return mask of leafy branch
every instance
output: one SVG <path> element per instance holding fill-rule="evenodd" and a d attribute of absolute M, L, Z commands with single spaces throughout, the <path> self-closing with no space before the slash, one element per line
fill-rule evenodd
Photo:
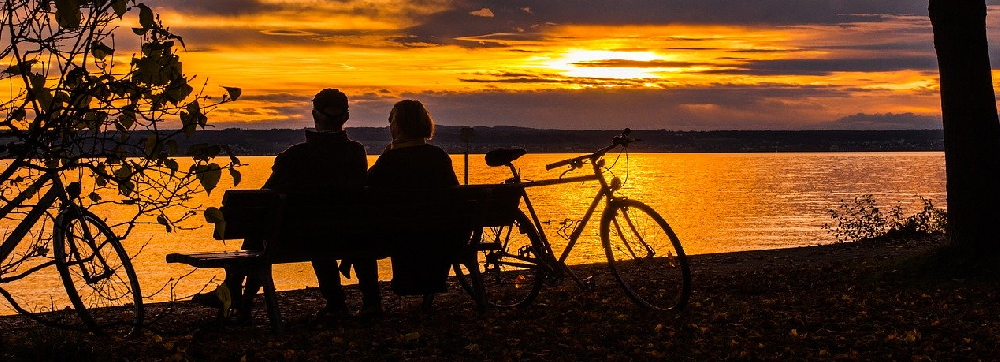
<path fill-rule="evenodd" d="M 228 147 L 202 144 L 179 150 L 179 142 L 210 126 L 208 115 L 220 105 L 239 99 L 241 89 L 223 86 L 219 96 L 208 95 L 208 84 L 184 73 L 179 53 L 185 46 L 182 38 L 163 25 L 153 9 L 135 0 L 3 0 L 0 16 L 0 85 L 10 96 L 0 100 L 0 158 L 8 158 L 0 164 L 0 224 L 35 223 L 29 212 L 46 201 L 39 199 L 52 184 L 53 175 L 85 185 L 80 202 L 85 209 L 107 204 L 130 208 L 132 214 L 111 222 L 122 237 L 128 236 L 137 223 L 148 221 L 162 224 L 169 232 L 190 219 L 200 205 L 191 205 L 194 194 L 214 190 L 226 170 L 238 184 L 240 162 Z M 45 211 L 42 224 L 23 236 L 4 231 L 3 244 L 32 241 L 28 251 L 0 261 L 0 276 L 16 271 L 26 260 L 43 256 L 52 231 L 44 226 L 54 218 L 54 210 Z"/>

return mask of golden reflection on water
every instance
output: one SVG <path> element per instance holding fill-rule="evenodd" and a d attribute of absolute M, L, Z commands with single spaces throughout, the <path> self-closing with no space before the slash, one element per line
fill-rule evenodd
<path fill-rule="evenodd" d="M 620 157 L 611 172 L 625 183 L 619 194 L 648 203 L 663 216 L 678 235 L 687 253 L 692 254 L 814 245 L 835 242 L 820 226 L 829 221 L 826 211 L 843 201 L 870 192 L 882 206 L 902 205 L 906 213 L 916 212 L 921 205 L 915 195 L 931 198 L 939 207 L 945 206 L 945 178 L 943 154 L 939 152 L 918 153 L 786 153 L 764 154 L 633 154 Z M 191 267 L 164 263 L 164 256 L 169 253 L 239 249 L 241 240 L 221 242 L 213 239 L 211 226 L 165 233 L 162 225 L 147 223 L 139 226 L 125 242 L 131 253 L 142 250 L 134 263 L 146 296 L 166 286 L 152 301 L 186 298 L 208 284 L 211 289 L 223 276 L 222 270 L 198 270 L 180 280 L 175 279 L 192 271 Z M 544 231 L 559 254 L 567 243 L 558 231 L 567 219 L 578 223 L 597 191 L 597 181 L 528 188 L 529 195 L 544 226 Z M 46 305 L 63 294 L 55 269 L 41 275 L 47 282 L 3 286 L 16 294 L 32 300 L 38 305 Z M 605 262 L 605 257 L 597 233 L 601 203 L 568 260 L 572 263 Z M 529 154 L 515 162 L 526 181 L 558 177 L 562 170 L 545 171 L 544 164 L 571 157 L 576 154 Z M 287 290 L 317 285 L 309 263 L 276 265 L 275 276 L 278 289 Z M 273 156 L 243 157 L 241 189 L 258 189 L 269 175 Z M 510 176 L 506 168 L 488 168 L 480 155 L 471 155 L 469 180 L 471 184 L 498 183 Z M 226 173 L 216 191 L 195 200 L 206 207 L 219 205 L 225 188 L 231 188 L 232 181 Z M 463 172 L 462 155 L 453 155 L 455 169 L 461 181 Z M 382 279 L 390 279 L 388 261 L 382 261 Z M 113 210 L 101 210 L 102 216 L 117 220 Z M 584 175 L 591 170 L 585 167 L 566 176 Z M 5 303 L 0 303 L 0 314 L 11 313 Z M 608 165 L 615 161 L 615 155 L 608 155 Z M 378 156 L 369 156 L 370 166 Z M 0 225 L 6 233 L 10 225 Z"/>

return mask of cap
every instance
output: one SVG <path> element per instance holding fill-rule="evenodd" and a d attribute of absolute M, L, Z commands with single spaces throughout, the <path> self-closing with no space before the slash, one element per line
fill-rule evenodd
<path fill-rule="evenodd" d="M 316 94 L 313 100 L 313 108 L 329 116 L 340 116 L 348 111 L 348 99 L 346 95 L 337 89 L 328 89 L 330 88 L 322 90 Z"/>

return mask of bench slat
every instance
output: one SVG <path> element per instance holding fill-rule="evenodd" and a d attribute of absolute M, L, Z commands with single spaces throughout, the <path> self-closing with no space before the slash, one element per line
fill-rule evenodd
<path fill-rule="evenodd" d="M 263 262 L 264 253 L 261 251 L 254 251 L 243 250 L 239 251 L 210 252 L 202 253 L 171 253 L 166 256 L 167 263 L 176 263 L 187 264 L 199 268 L 224 268 L 247 264 L 258 263 Z"/>

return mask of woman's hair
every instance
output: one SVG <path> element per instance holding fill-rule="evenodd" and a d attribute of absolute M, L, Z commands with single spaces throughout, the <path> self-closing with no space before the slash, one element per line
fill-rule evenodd
<path fill-rule="evenodd" d="M 395 126 L 401 137 L 408 138 L 415 138 L 432 139 L 434 130 L 434 123 L 429 113 L 422 103 L 416 100 L 402 100 L 395 104 L 391 112 L 390 122 L 395 122 Z"/>

